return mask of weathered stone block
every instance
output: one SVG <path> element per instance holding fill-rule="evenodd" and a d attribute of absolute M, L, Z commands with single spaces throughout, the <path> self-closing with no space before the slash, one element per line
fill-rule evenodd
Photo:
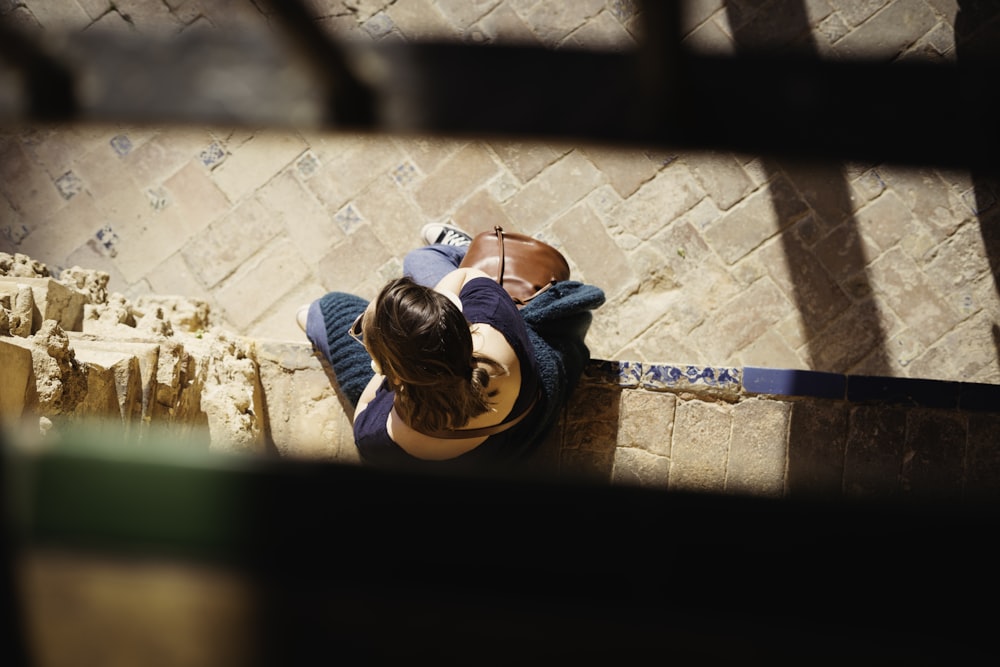
<path fill-rule="evenodd" d="M 102 349 L 85 345 L 73 345 L 78 360 L 87 367 L 87 397 L 77 409 L 77 415 L 110 418 L 119 417 L 114 420 L 127 429 L 134 423 L 137 425 L 142 413 L 142 376 L 138 358 L 126 350 L 116 349 Z"/>
<path fill-rule="evenodd" d="M 435 171 L 424 180 L 413 194 L 417 203 L 430 219 L 437 218 L 455 207 L 457 203 L 482 187 L 499 173 L 499 166 L 481 143 L 475 142 L 469 144 L 440 164 Z"/>
<path fill-rule="evenodd" d="M 862 232 L 876 244 L 879 250 L 884 251 L 896 244 L 904 237 L 917 234 L 924 230 L 924 225 L 915 218 L 910 208 L 905 205 L 896 192 L 891 191 L 883 193 L 876 199 L 856 212 L 856 228 Z"/>
<path fill-rule="evenodd" d="M 263 400 L 268 419 L 268 439 L 281 456 L 292 458 L 318 459 L 357 463 L 359 458 L 354 442 L 349 407 L 337 394 L 332 377 L 307 343 L 284 343 L 273 341 L 258 341 L 255 346 L 255 355 L 258 363 Z"/>
<path fill-rule="evenodd" d="M 615 450 L 611 448 L 599 451 L 587 449 L 569 449 L 565 448 L 560 452 L 559 465 L 559 477 L 567 480 L 600 483 L 610 483 L 614 464 Z"/>
<path fill-rule="evenodd" d="M 511 141 L 494 141 L 490 145 L 510 172 L 522 183 L 526 183 L 559 158 L 560 154 L 549 145 L 535 142 L 526 143 Z"/>
<path fill-rule="evenodd" d="M 729 360 L 731 352 L 741 349 L 761 336 L 767 330 L 780 321 L 782 314 L 788 311 L 789 302 L 770 279 L 765 278 L 757 281 L 722 307 L 721 312 L 717 317 L 704 323 L 695 329 L 692 335 L 699 336 L 703 349 L 708 352 L 709 358 L 716 359 L 721 363 Z"/>
<path fill-rule="evenodd" d="M 632 195 L 641 185 L 650 180 L 655 176 L 660 166 L 643 151 L 633 149 L 613 148 L 593 146 L 583 148 L 584 153 L 607 178 L 610 184 L 621 197 L 626 198 Z"/>
<path fill-rule="evenodd" d="M 617 448 L 623 447 L 640 449 L 660 457 L 669 458 L 671 454 L 671 445 L 677 399 L 673 393 L 658 393 L 639 390 L 622 391 L 618 427 Z"/>
<path fill-rule="evenodd" d="M 543 43 L 550 46 L 555 46 L 582 24 L 590 17 L 595 15 L 603 9 L 605 4 L 604 0 L 581 0 L 577 2 L 565 4 L 559 3 L 536 3 L 526 16 L 527 21 Z"/>
<path fill-rule="evenodd" d="M 733 407 L 732 432 L 726 479 L 726 492 L 771 497 L 779 497 L 784 494 L 788 425 L 792 406 L 788 402 L 751 398 L 742 401 Z"/>
<path fill-rule="evenodd" d="M 243 264 L 264 245 L 282 232 L 282 226 L 266 208 L 256 199 L 250 199 L 237 207 L 227 216 L 213 223 L 202 233 L 187 243 L 182 250 L 184 258 L 205 287 L 212 288 Z"/>
<path fill-rule="evenodd" d="M 841 402 L 806 400 L 793 403 L 788 438 L 788 463 L 786 475 L 786 494 L 795 497 L 840 498 L 842 494 L 847 426 L 847 405 Z"/>
<path fill-rule="evenodd" d="M 884 318 L 877 304 L 872 301 L 867 301 L 845 311 L 828 326 L 822 333 L 810 340 L 808 347 L 809 353 L 816 367 L 835 372 L 846 372 L 859 373 L 857 365 L 863 362 L 873 370 L 871 374 L 878 375 L 886 374 L 886 352 L 888 348 L 886 340 L 894 331 L 886 330 L 895 324 L 891 318 Z"/>
<path fill-rule="evenodd" d="M 33 3 L 31 7 L 32 12 L 42 26 L 54 31 L 60 31 L 81 30 L 91 23 L 91 19 L 77 2 L 57 3 L 46 3 Z"/>
<path fill-rule="evenodd" d="M 906 410 L 892 406 L 865 405 L 852 408 L 849 415 L 849 428 L 845 450 L 844 481 L 843 488 L 846 496 L 867 499 L 889 498 L 899 495 L 906 427 Z"/>
<path fill-rule="evenodd" d="M 108 355 L 119 355 L 136 359 L 138 367 L 140 414 L 145 421 L 152 418 L 152 407 L 151 403 L 155 403 L 155 391 L 160 349 L 158 342 L 115 339 L 71 332 L 69 336 L 70 343 L 76 353 L 86 359 L 108 358 Z"/>
<path fill-rule="evenodd" d="M 780 243 L 773 243 L 760 250 L 760 256 L 773 280 L 787 296 L 789 301 L 797 305 L 807 325 L 815 331 L 821 330 L 827 322 L 850 305 L 845 293 L 823 268 L 814 253 L 804 246 L 793 236 L 789 236 Z M 859 251 L 841 260 L 855 271 L 864 270 L 864 257 Z M 840 248 L 844 252 L 850 252 L 850 248 Z"/>
<path fill-rule="evenodd" d="M 637 278 L 634 274 L 625 255 L 608 233 L 604 226 L 588 207 L 579 205 L 553 223 L 553 229 L 563 242 L 561 248 L 576 265 L 584 264 L 590 267 L 586 276 L 574 276 L 575 279 L 582 280 L 601 287 L 609 297 L 619 294 L 622 290 L 635 285 Z"/>
<path fill-rule="evenodd" d="M 301 137 L 293 133 L 267 132 L 257 132 L 247 141 L 238 146 L 230 146 L 230 156 L 212 172 L 214 181 L 231 202 L 237 202 L 272 178 L 274 174 L 291 164 L 294 159 L 307 148 Z"/>
<path fill-rule="evenodd" d="M 912 330 L 924 345 L 930 345 L 961 319 L 940 297 L 922 273 L 916 263 L 897 248 L 893 248 L 874 261 L 870 266 L 869 276 L 873 284 L 877 286 L 877 292 Z"/>
<path fill-rule="evenodd" d="M 692 167 L 694 174 L 707 194 L 721 210 L 728 210 L 754 189 L 754 184 L 740 162 L 732 154 L 714 153 L 695 153 L 684 158 L 685 163 Z"/>
<path fill-rule="evenodd" d="M 277 239 L 268 252 L 259 254 L 250 261 L 245 263 L 215 291 L 215 296 L 224 306 L 228 320 L 241 329 L 245 329 L 294 288 L 308 279 L 309 270 L 291 243 L 286 239 Z"/>
<path fill-rule="evenodd" d="M 983 414 L 969 413 L 968 424 L 968 440 L 965 465 L 966 474 L 964 488 L 966 499 L 974 501 L 981 500 L 995 501 L 1000 499 L 1000 447 L 997 436 L 1000 431 L 1000 414 Z"/>
<path fill-rule="evenodd" d="M 80 331 L 82 327 L 84 307 L 88 300 L 87 296 L 62 284 L 51 278 L 5 277 L 0 275 L 0 295 L 11 295 L 13 305 L 23 285 L 30 288 L 33 301 L 32 309 L 31 332 L 37 331 L 44 320 L 55 320 L 64 331 Z"/>
<path fill-rule="evenodd" d="M 677 404 L 671 449 L 669 481 L 670 490 L 678 491 L 721 493 L 725 490 L 727 462 L 732 430 L 732 405 L 725 403 L 712 403 L 699 400 L 687 400 Z"/>
<path fill-rule="evenodd" d="M 85 426 L 92 428 L 113 424 L 120 429 L 121 425 L 120 410 L 116 382 L 116 375 L 113 369 L 104 363 L 94 363 L 84 360 L 80 360 L 81 366 L 86 383 L 86 389 L 80 401 L 76 405 L 73 411 L 73 417 Z"/>
<path fill-rule="evenodd" d="M 420 229 L 412 222 L 424 218 L 418 208 L 390 179 L 386 178 L 374 182 L 352 202 L 363 218 L 369 221 L 371 229 L 362 233 L 372 233 L 377 238 L 382 239 L 388 249 L 397 257 L 401 258 L 409 251 L 422 244 L 418 233 Z M 404 235 L 398 231 L 413 226 L 413 232 Z"/>
<path fill-rule="evenodd" d="M 913 409 L 907 413 L 901 485 L 904 494 L 910 497 L 925 499 L 930 498 L 960 499 L 962 494 L 968 424 L 966 415 L 942 411 Z"/>
<path fill-rule="evenodd" d="M 428 0 L 414 0 L 407 3 L 393 3 L 387 7 L 386 12 L 396 26 L 408 40 L 454 39 L 458 36 L 458 32 L 454 25 L 445 19 L 436 6 L 438 2 L 432 2 Z"/>
<path fill-rule="evenodd" d="M 7 339 L 0 338 L 0 404 L 0 427 L 6 427 L 21 417 L 26 403 L 26 397 L 33 382 L 32 373 L 32 358 L 31 351 L 25 346 L 16 344 Z"/>
<path fill-rule="evenodd" d="M 702 232 L 708 242 L 728 264 L 733 264 L 788 225 L 804 216 L 809 209 L 784 177 L 777 177 L 770 182 L 768 187 L 751 194 Z"/>
<path fill-rule="evenodd" d="M 246 453 L 264 453 L 266 445 L 264 434 L 265 418 L 264 407 L 257 365 L 248 342 L 219 331 L 211 338 L 204 373 L 204 381 L 201 393 L 201 407 L 207 417 L 212 450 Z"/>
<path fill-rule="evenodd" d="M 690 210 L 704 198 L 705 194 L 694 178 L 686 165 L 675 163 L 660 172 L 651 180 L 643 184 L 633 195 L 626 199 L 612 211 L 611 217 L 617 224 L 644 240 L 656 233 L 676 218 Z M 595 185 L 586 185 L 587 192 L 594 189 Z"/>
<path fill-rule="evenodd" d="M 514 229 L 508 230 L 530 234 L 535 234 L 551 219 L 562 214 L 603 182 L 604 176 L 597 168 L 578 151 L 573 151 L 545 170 L 523 188 L 506 203 L 505 212 L 515 225 Z"/>
<path fill-rule="evenodd" d="M 615 451 L 611 480 L 613 484 L 628 485 L 666 489 L 668 485 L 670 475 L 671 463 L 669 458 L 657 455 L 643 449 L 628 447 L 619 447 Z"/>
<path fill-rule="evenodd" d="M 888 4 L 885 10 L 874 14 L 867 20 L 877 4 L 871 3 L 845 3 L 850 24 L 858 26 L 835 45 L 834 50 L 838 57 L 847 58 L 873 57 L 888 60 L 895 58 L 898 54 L 915 41 L 914 36 L 922 35 L 932 29 L 937 23 L 937 17 L 926 3 L 893 2 Z"/>
<path fill-rule="evenodd" d="M 316 262 L 328 251 L 331 246 L 343 239 L 344 233 L 324 207 L 302 184 L 289 170 L 280 174 L 260 190 L 258 197 L 260 202 L 273 214 L 274 218 L 281 221 L 286 233 L 306 261 L 311 265 Z"/>

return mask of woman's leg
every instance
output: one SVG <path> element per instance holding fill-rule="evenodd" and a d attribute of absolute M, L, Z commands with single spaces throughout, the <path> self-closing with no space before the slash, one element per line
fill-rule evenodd
<path fill-rule="evenodd" d="M 436 285 L 443 276 L 457 268 L 468 250 L 468 246 L 456 246 L 440 244 L 434 244 L 421 247 L 411 251 L 404 257 L 403 266 L 403 275 L 412 279 L 419 284 L 429 287 Z"/>
<path fill-rule="evenodd" d="M 358 315 L 364 312 L 369 302 L 354 295 L 338 292 L 331 292 L 310 304 L 306 324 L 306 335 L 316 348 L 331 364 L 339 387 L 352 406 L 356 406 L 362 392 L 374 374 L 371 368 L 371 359 L 365 347 L 348 334 L 348 330 Z"/>

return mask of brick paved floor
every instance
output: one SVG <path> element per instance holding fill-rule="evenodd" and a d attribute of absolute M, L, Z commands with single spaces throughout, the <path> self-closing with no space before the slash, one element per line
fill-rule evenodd
<path fill-rule="evenodd" d="M 352 291 L 370 299 L 385 280 L 395 275 L 424 222 L 453 220 L 473 233 L 498 224 L 548 240 L 566 252 L 576 278 L 604 287 L 610 300 L 598 314 L 588 340 L 595 358 L 723 366 L 753 365 L 1000 383 L 997 347 L 1000 301 L 990 264 L 991 240 L 982 221 L 997 214 L 994 191 L 967 172 L 901 168 L 883 164 L 793 165 L 762 156 L 611 148 L 588 145 L 203 127 L 172 128 L 120 124 L 14 128 L 0 130 L 0 252 L 24 252 L 56 269 L 77 265 L 109 272 L 112 289 L 132 298 L 151 291 L 206 299 L 221 325 L 255 337 L 302 340 L 292 318 L 296 308 L 330 290 Z M 684 28 L 689 48 L 731 53 L 735 44 L 786 43 L 831 57 L 955 59 L 955 0 L 850 1 L 742 3 L 707 0 L 688 3 Z M 558 2 L 523 0 L 361 0 L 354 2 L 310 2 L 318 22 L 333 35 L 379 40 L 447 37 L 483 42 L 527 41 L 544 45 L 629 48 L 642 28 L 634 4 L 623 0 Z M 0 16 L 16 25 L 46 30 L 103 28 L 144 33 L 215 30 L 267 20 L 254 4 L 229 0 L 71 0 L 3 0 Z M 783 8 L 804 8 L 809 29 L 802 31 Z M 976 25 L 996 25 L 996 18 L 984 17 Z"/>

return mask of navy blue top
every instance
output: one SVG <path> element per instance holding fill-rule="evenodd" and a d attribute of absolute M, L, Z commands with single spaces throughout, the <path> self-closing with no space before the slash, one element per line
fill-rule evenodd
<path fill-rule="evenodd" d="M 365 462 L 395 465 L 424 465 L 436 468 L 486 462 L 506 462 L 516 457 L 524 448 L 524 435 L 532 430 L 536 417 L 545 413 L 540 400 L 531 413 L 515 426 L 489 437 L 477 447 L 455 458 L 443 461 L 424 461 L 412 456 L 391 440 L 387 431 L 386 423 L 394 402 L 394 393 L 384 381 L 373 399 L 357 418 L 354 424 L 354 436 L 360 455 Z M 488 324 L 501 332 L 514 351 L 520 363 L 521 383 L 518 396 L 510 414 L 517 415 L 527 407 L 539 391 L 540 385 L 538 366 L 523 317 L 506 291 L 492 279 L 483 277 L 470 280 L 462 288 L 459 295 L 463 308 L 463 313 L 470 324 Z"/>

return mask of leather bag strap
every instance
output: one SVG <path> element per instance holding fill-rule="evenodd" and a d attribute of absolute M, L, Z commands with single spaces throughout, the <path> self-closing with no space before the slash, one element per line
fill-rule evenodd
<path fill-rule="evenodd" d="M 501 226 L 495 226 L 494 229 L 498 242 L 498 269 L 497 282 L 503 287 L 503 280 L 505 259 L 503 230 Z"/>
<path fill-rule="evenodd" d="M 469 429 L 464 429 L 446 430 L 423 434 L 432 437 L 446 439 L 462 439 L 489 436 L 509 429 L 521 422 L 532 410 L 538 402 L 539 395 L 537 392 L 530 404 L 519 414 L 511 418 L 509 415 L 505 420 L 498 424 L 491 426 Z"/>

